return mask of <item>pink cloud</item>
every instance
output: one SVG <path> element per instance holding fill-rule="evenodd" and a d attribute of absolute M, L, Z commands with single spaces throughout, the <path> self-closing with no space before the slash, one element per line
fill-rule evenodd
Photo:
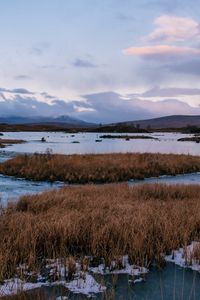
<path fill-rule="evenodd" d="M 154 31 L 142 39 L 142 40 L 146 41 L 161 42 L 179 42 L 193 39 L 198 39 L 200 38 L 200 34 L 199 25 L 196 21 L 190 18 L 186 18 L 166 15 L 163 15 L 155 19 L 154 24 L 156 27 Z"/>
<path fill-rule="evenodd" d="M 160 55 L 165 56 L 185 56 L 189 55 L 196 56 L 200 55 L 200 49 L 196 48 L 185 47 L 181 47 L 168 45 L 156 45 L 154 46 L 135 47 L 131 47 L 123 50 L 123 53 L 126 55 L 140 56 L 144 57 Z"/>

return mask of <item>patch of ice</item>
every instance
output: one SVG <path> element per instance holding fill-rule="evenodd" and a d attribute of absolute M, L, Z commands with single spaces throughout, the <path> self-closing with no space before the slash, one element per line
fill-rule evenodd
<path fill-rule="evenodd" d="M 112 269 L 108 268 L 108 267 L 106 268 L 104 264 L 101 264 L 97 267 L 91 267 L 90 270 L 91 272 L 100 274 L 104 275 L 109 274 L 126 274 L 134 276 L 140 276 L 145 274 L 148 273 L 148 269 L 147 268 L 129 264 L 128 256 L 123 256 L 122 261 L 122 267 L 124 268 L 118 269 L 117 270 L 117 266 L 114 260 L 111 264 Z M 116 266 L 116 270 L 115 268 Z"/>
<path fill-rule="evenodd" d="M 95 294 L 103 292 L 106 290 L 106 287 L 98 283 L 97 282 L 93 277 L 93 276 L 88 273 L 84 273 L 82 277 L 77 277 L 77 278 L 73 280 L 68 282 L 64 281 L 58 281 L 51 283 L 48 282 L 44 283 L 31 283 L 23 282 L 22 280 L 18 279 L 9 280 L 5 281 L 3 285 L 0 286 L 0 296 L 7 296 L 16 294 L 21 292 L 30 290 L 38 288 L 40 288 L 43 286 L 47 286 L 62 285 L 72 292 L 78 294 L 80 293 L 89 296 L 93 294 Z M 66 299 L 68 298 L 63 298 Z"/>
<path fill-rule="evenodd" d="M 194 257 L 195 253 L 195 252 L 198 248 L 200 251 L 200 242 L 195 242 L 194 240 L 191 244 L 183 248 L 181 248 L 178 250 L 174 250 L 171 255 L 165 256 L 165 261 L 175 263 L 175 264 L 185 268 L 189 268 L 195 271 L 196 271 L 200 272 L 200 261 Z"/>
<path fill-rule="evenodd" d="M 72 292 L 77 294 L 80 293 L 88 296 L 89 297 L 95 294 L 104 292 L 106 289 L 106 287 L 96 281 L 94 277 L 90 273 L 96 273 L 104 275 L 109 274 L 127 274 L 133 276 L 132 282 L 137 283 L 143 281 L 142 276 L 148 272 L 148 269 L 141 267 L 129 264 L 128 256 L 122 256 L 120 264 L 117 260 L 113 260 L 109 268 L 102 264 L 97 267 L 82 266 L 80 261 L 77 262 L 73 261 L 74 265 L 74 271 L 73 278 L 70 282 L 65 279 L 68 277 L 69 269 L 69 265 L 63 259 L 49 260 L 47 262 L 46 268 L 49 272 L 49 277 L 55 281 L 51 282 L 47 278 L 43 277 L 41 274 L 37 274 L 37 282 L 33 283 L 25 282 L 17 278 L 10 280 L 5 281 L 3 285 L 0 285 L 0 296 L 11 295 L 16 294 L 23 291 L 26 291 L 44 286 L 49 286 L 62 285 Z M 32 274 L 29 270 L 28 265 L 20 265 L 19 267 L 20 271 L 23 271 L 23 274 L 31 277 Z"/>
<path fill-rule="evenodd" d="M 86 295 L 88 295 L 95 294 L 103 292 L 106 290 L 106 287 L 98 283 L 97 282 L 94 278 L 93 276 L 88 273 L 84 273 L 86 274 L 83 274 L 83 278 L 79 277 L 69 282 L 62 282 L 62 286 L 63 285 L 72 292 L 75 293 L 80 293 Z"/>
<path fill-rule="evenodd" d="M 0 285 L 0 296 L 7 296 L 16 294 L 20 292 L 31 290 L 37 288 L 41 288 L 42 285 L 46 285 L 45 284 L 40 282 L 36 283 L 31 283 L 25 282 L 17 278 L 9 280 L 7 280 L 5 281 L 3 285 Z"/>
<path fill-rule="evenodd" d="M 139 283 L 144 281 L 144 279 L 142 278 L 138 278 L 140 279 L 135 279 L 133 282 L 134 284 Z"/>

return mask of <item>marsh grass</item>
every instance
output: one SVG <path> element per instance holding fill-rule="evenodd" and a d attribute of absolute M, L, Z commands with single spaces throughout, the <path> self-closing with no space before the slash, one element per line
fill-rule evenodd
<path fill-rule="evenodd" d="M 161 154 L 140 153 L 112 154 L 86 155 L 55 155 L 48 153 L 44 154 L 22 155 L 11 159 L 1 164 L 0 165 L 0 173 L 7 175 L 11 175 L 34 180 L 62 181 L 70 183 L 106 183 L 126 181 L 130 179 L 141 179 L 148 177 L 164 175 L 172 175 L 195 172 L 200 171 L 200 157 L 187 155 Z"/>
<path fill-rule="evenodd" d="M 18 144 L 19 144 L 27 142 L 23 140 L 11 139 L 4 139 L 0 138 L 0 148 L 4 148 L 9 145 Z"/>
<path fill-rule="evenodd" d="M 16 295 L 0 297 L 3 300 L 33 300 L 54 300 L 57 298 L 52 296 L 51 296 L 47 294 L 42 291 L 39 291 L 35 292 L 22 292 Z M 63 298 L 64 300 L 64 297 Z"/>
<path fill-rule="evenodd" d="M 163 255 L 167 254 L 172 250 L 188 244 L 193 240 L 199 241 L 200 235 L 200 186 L 189 186 L 179 185 L 175 186 L 159 185 L 148 185 L 133 187 L 129 187 L 125 184 L 109 184 L 105 185 L 92 185 L 68 187 L 34 196 L 24 196 L 15 204 L 10 205 L 1 212 L 0 223 L 0 279 L 10 278 L 14 275 L 19 264 L 27 264 L 31 270 L 39 271 L 45 259 L 64 258 L 74 266 L 74 259 L 90 255 L 100 259 L 104 258 L 106 265 L 110 265 L 113 258 L 117 261 L 120 256 L 128 253 L 131 263 L 142 266 L 147 266 L 155 261 L 159 264 L 163 264 Z"/>

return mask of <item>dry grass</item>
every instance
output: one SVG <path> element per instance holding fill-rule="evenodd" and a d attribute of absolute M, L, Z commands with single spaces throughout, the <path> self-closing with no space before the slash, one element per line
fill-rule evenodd
<path fill-rule="evenodd" d="M 34 270 L 41 266 L 43 259 L 63 257 L 82 257 L 86 255 L 90 255 L 100 258 L 104 258 L 107 264 L 114 258 L 128 253 L 132 263 L 146 266 L 154 260 L 162 261 L 162 254 L 188 244 L 193 240 L 200 240 L 200 186 L 182 186 L 148 185 L 133 187 L 129 187 L 125 184 L 112 184 L 110 185 L 92 185 L 68 187 L 58 190 L 47 192 L 40 195 L 25 196 L 15 205 L 11 205 L 3 211 L 0 220 L 0 278 L 12 277 L 19 263 L 26 263 Z"/>
<path fill-rule="evenodd" d="M 9 145 L 18 144 L 25 143 L 25 142 L 24 140 L 10 139 L 1 139 L 0 137 L 0 148 L 3 148 Z"/>
<path fill-rule="evenodd" d="M 142 154 L 136 153 L 132 154 L 129 153 L 125 154 L 112 154 L 90 155 L 59 155 L 43 154 L 25 155 L 19 156 L 3 163 L 0 166 L 0 173 L 22 177 L 28 179 L 53 181 L 58 180 L 73 183 L 105 183 L 125 181 L 131 179 L 142 179 L 145 177 L 149 177 L 163 175 L 172 175 L 200 171 L 200 157 L 187 155 L 161 154 L 152 154 L 146 153 Z"/>
<path fill-rule="evenodd" d="M 45 293 L 41 291 L 36 291 L 38 292 L 23 292 L 16 295 L 10 296 L 8 296 L 0 297 L 0 299 L 5 300 L 36 300 L 54 300 L 57 298 L 52 296 L 51 296 L 46 293 Z"/>

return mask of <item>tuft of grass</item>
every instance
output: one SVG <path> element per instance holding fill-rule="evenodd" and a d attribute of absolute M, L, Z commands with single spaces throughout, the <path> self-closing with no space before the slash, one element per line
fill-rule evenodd
<path fill-rule="evenodd" d="M 37 195 L 23 197 L 15 204 L 10 205 L 1 212 L 0 223 L 0 280 L 11 277 L 15 274 L 17 266 L 25 263 L 33 270 L 39 270 L 44 260 L 63 257 L 70 262 L 72 271 L 74 263 L 73 257 L 93 256 L 104 260 L 108 266 L 113 259 L 128 254 L 132 263 L 137 265 L 146 266 L 155 261 L 162 263 L 164 254 L 168 253 L 172 250 L 188 244 L 193 240 L 199 241 L 200 237 L 200 186 L 191 186 L 179 185 L 171 186 L 159 184 L 130 187 L 126 184 L 108 184 L 104 185 L 91 185 L 67 187 Z"/>
<path fill-rule="evenodd" d="M 24 143 L 27 141 L 15 139 L 4 139 L 0 138 L 0 148 L 4 148 L 9 145 L 18 144 Z"/>
<path fill-rule="evenodd" d="M 7 175 L 11 175 L 34 180 L 62 181 L 70 183 L 106 183 L 126 181 L 130 179 L 143 179 L 146 177 L 165 175 L 173 175 L 200 171 L 200 157 L 196 156 L 167 154 L 134 153 L 118 154 L 80 155 L 55 155 L 48 153 L 44 154 L 22 155 L 7 161 L 0 164 L 0 173 Z"/>

